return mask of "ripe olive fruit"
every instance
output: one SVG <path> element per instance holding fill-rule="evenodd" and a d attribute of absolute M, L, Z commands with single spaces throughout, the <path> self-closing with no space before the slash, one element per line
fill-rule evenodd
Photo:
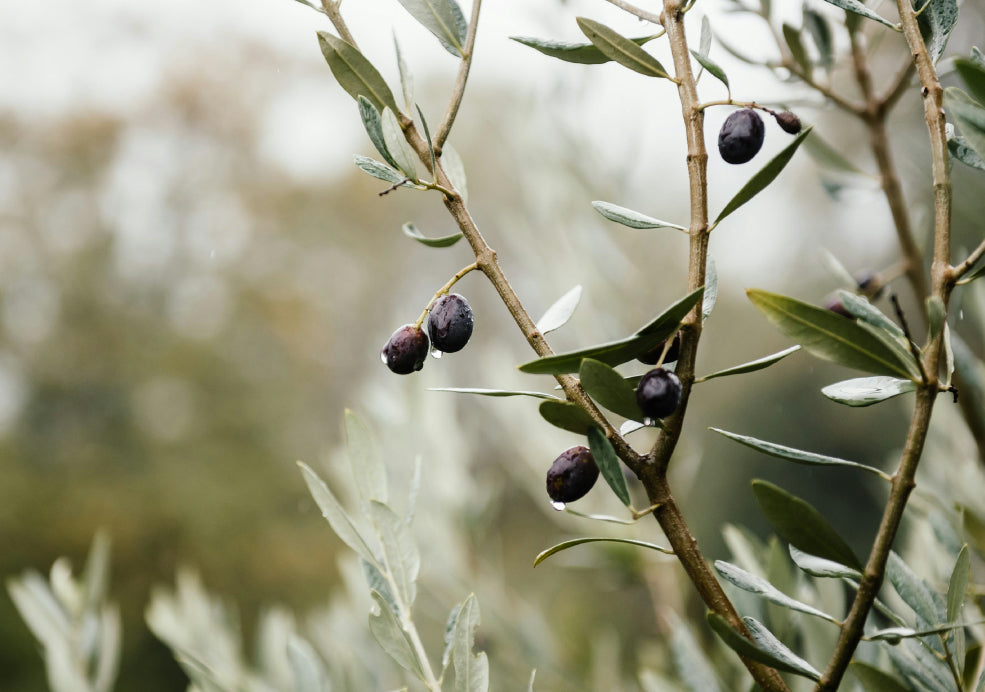
<path fill-rule="evenodd" d="M 642 377 L 637 387 L 636 394 L 638 405 L 646 417 L 655 419 L 666 417 L 675 411 L 680 404 L 682 393 L 681 383 L 677 376 L 671 371 L 661 368 L 654 368 Z"/>
<path fill-rule="evenodd" d="M 733 112 L 727 117 L 719 133 L 718 146 L 720 154 L 727 163 L 734 164 L 741 164 L 749 161 L 758 153 L 764 141 L 765 133 L 765 126 L 759 114 L 754 110 L 748 108 Z"/>
<path fill-rule="evenodd" d="M 381 353 L 383 361 L 391 371 L 397 374 L 407 374 L 421 370 L 428 354 L 429 348 L 429 338 L 420 327 L 409 324 L 401 327 L 394 332 L 384 346 Z"/>
<path fill-rule="evenodd" d="M 430 309 L 428 319 L 428 333 L 435 349 L 448 353 L 456 352 L 464 348 L 472 334 L 474 323 L 473 313 L 469 304 L 465 298 L 457 293 L 443 296 L 433 303 Z"/>
<path fill-rule="evenodd" d="M 579 499 L 589 492 L 595 483 L 599 475 L 599 470 L 589 449 L 584 446 L 578 446 L 568 449 L 556 458 L 547 473 L 546 482 L 547 493 L 553 502 L 571 502 Z"/>

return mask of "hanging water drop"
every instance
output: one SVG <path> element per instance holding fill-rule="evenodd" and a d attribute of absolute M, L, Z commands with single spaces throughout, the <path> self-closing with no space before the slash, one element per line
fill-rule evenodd
<path fill-rule="evenodd" d="M 557 511 L 564 511 L 566 507 L 566 503 L 559 501 L 555 501 L 551 503 L 553 508 Z"/>
<path fill-rule="evenodd" d="M 387 357 L 385 351 L 380 353 L 381 362 L 386 365 L 388 361 L 387 362 Z"/>
<path fill-rule="evenodd" d="M 437 349 L 432 346 L 430 350 L 430 353 L 432 357 L 436 359 L 440 359 L 442 357 L 443 353 L 443 352 Z"/>

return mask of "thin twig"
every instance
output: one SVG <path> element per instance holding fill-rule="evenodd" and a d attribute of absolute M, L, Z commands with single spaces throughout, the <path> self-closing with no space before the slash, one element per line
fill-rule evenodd
<path fill-rule="evenodd" d="M 962 263 L 951 268 L 949 272 L 949 276 L 952 283 L 956 283 L 967 273 L 972 269 L 985 254 L 985 241 L 983 241 Z"/>
<path fill-rule="evenodd" d="M 623 0 L 606 0 L 608 2 L 633 15 L 643 20 L 659 25 L 663 24 L 661 17 L 652 13 L 635 6 Z"/>
<path fill-rule="evenodd" d="M 329 18 L 342 39 L 354 47 L 359 48 L 355 40 L 348 28 L 341 14 L 340 8 L 341 0 L 321 0 L 322 5 L 324 12 Z"/>
<path fill-rule="evenodd" d="M 441 148 L 449 135 L 462 101 L 472 62 L 481 5 L 481 0 L 473 0 L 471 15 L 459 71 L 450 101 L 446 112 L 433 140 L 436 155 L 440 155 Z"/>

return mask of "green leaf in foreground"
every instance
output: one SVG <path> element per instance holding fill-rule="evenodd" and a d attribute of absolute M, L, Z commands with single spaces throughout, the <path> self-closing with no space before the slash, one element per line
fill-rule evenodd
<path fill-rule="evenodd" d="M 424 676 L 421 664 L 407 636 L 399 624 L 397 617 L 392 611 L 384 598 L 375 590 L 370 592 L 374 602 L 374 610 L 370 615 L 369 623 L 371 633 L 383 650 L 396 662 L 402 667 L 420 677 Z"/>
<path fill-rule="evenodd" d="M 731 627 L 724 618 L 716 613 L 709 611 L 706 615 L 706 619 L 710 627 L 722 640 L 728 646 L 739 654 L 782 671 L 803 675 L 804 673 L 800 666 L 792 665 L 786 656 L 782 657 L 773 651 L 767 651 L 747 639 Z"/>
<path fill-rule="evenodd" d="M 886 480 L 890 479 L 888 475 L 874 467 L 838 458 L 801 450 L 781 445 L 752 437 L 729 432 L 718 428 L 710 427 L 711 431 L 718 433 L 731 440 L 771 456 L 806 465 L 821 466 L 837 466 L 853 468 L 870 472 Z"/>
<path fill-rule="evenodd" d="M 617 414 L 633 420 L 643 422 L 643 414 L 637 403 L 635 390 L 619 373 L 609 366 L 599 361 L 587 357 L 582 361 L 579 371 L 580 383 L 593 400 L 604 408 Z"/>
<path fill-rule="evenodd" d="M 429 238 L 424 236 L 416 227 L 413 223 L 405 223 L 402 227 L 403 233 L 407 236 L 428 247 L 441 248 L 448 247 L 458 242 L 463 236 L 462 232 L 446 236 L 435 238 Z"/>
<path fill-rule="evenodd" d="M 360 500 L 365 509 L 373 499 L 386 504 L 388 497 L 386 473 L 383 460 L 373 435 L 366 423 L 351 410 L 345 409 L 344 422 L 347 454 L 350 467 Z"/>
<path fill-rule="evenodd" d="M 954 59 L 954 68 L 958 73 L 971 95 L 979 102 L 985 104 L 985 67 L 973 59 L 962 57 Z"/>
<path fill-rule="evenodd" d="M 355 99 L 362 95 L 370 101 L 377 111 L 381 112 L 388 107 L 395 113 L 400 112 L 391 91 L 378 71 L 355 47 L 345 41 L 326 32 L 320 30 L 317 34 L 321 51 L 340 86 Z"/>
<path fill-rule="evenodd" d="M 544 401 L 539 407 L 539 413 L 550 424 L 568 431 L 580 434 L 586 434 L 597 425 L 587 412 L 576 404 L 566 401 Z"/>
<path fill-rule="evenodd" d="M 522 391 L 475 388 L 457 388 L 447 387 L 445 388 L 429 388 L 428 391 L 438 391 L 470 394 L 493 397 L 503 397 L 524 396 L 554 401 L 563 401 L 559 398 L 552 395 L 534 391 Z"/>
<path fill-rule="evenodd" d="M 534 360 L 519 366 L 520 371 L 530 374 L 561 374 L 578 372 L 584 358 L 592 358 L 611 366 L 616 366 L 629 361 L 649 351 L 662 341 L 675 333 L 684 317 L 701 300 L 704 289 L 699 288 L 672 305 L 656 318 L 629 337 L 620 340 Z"/>
<path fill-rule="evenodd" d="M 614 61 L 634 71 L 647 76 L 662 78 L 669 78 L 668 74 L 660 62 L 637 44 L 606 26 L 598 22 L 579 16 L 576 20 L 579 27 L 589 40 L 604 54 Z"/>
<path fill-rule="evenodd" d="M 408 185 L 410 184 L 406 177 L 401 173 L 385 164 L 368 157 L 358 155 L 354 155 L 354 162 L 358 168 L 376 178 L 395 185 Z"/>
<path fill-rule="evenodd" d="M 757 503 L 768 521 L 779 537 L 805 552 L 840 563 L 859 570 L 863 570 L 863 565 L 850 547 L 831 525 L 814 507 L 802 499 L 797 497 L 766 481 L 757 479 L 751 482 Z"/>
<path fill-rule="evenodd" d="M 769 653 L 785 663 L 793 673 L 803 676 L 816 681 L 820 680 L 821 674 L 806 661 L 795 654 L 778 639 L 761 623 L 751 617 L 743 617 L 742 619 L 759 648 Z"/>
<path fill-rule="evenodd" d="M 612 59 L 591 43 L 572 43 L 527 37 L 512 36 L 512 40 L 532 48 L 548 56 L 573 63 L 584 64 L 603 64 L 611 61 Z M 662 33 L 636 38 L 630 38 L 629 40 L 640 46 L 662 35 Z"/>
<path fill-rule="evenodd" d="M 821 392 L 828 398 L 839 403 L 854 407 L 863 407 L 875 404 L 911 391 L 916 391 L 917 385 L 912 381 L 883 376 L 878 377 L 858 378 L 842 381 L 822 388 Z"/>
<path fill-rule="evenodd" d="M 793 562 L 803 571 L 812 576 L 824 578 L 843 578 L 857 580 L 862 579 L 862 574 L 857 570 L 833 561 L 805 553 L 792 545 L 788 545 L 789 553 Z"/>
<path fill-rule="evenodd" d="M 399 166 L 390 153 L 385 142 L 381 117 L 375 106 L 364 96 L 360 95 L 357 100 L 361 119 L 368 136 L 376 149 L 388 164 L 394 168 L 399 168 Z"/>
<path fill-rule="evenodd" d="M 789 162 L 799 147 L 812 131 L 812 125 L 803 129 L 793 140 L 750 179 L 729 202 L 719 214 L 712 225 L 716 226 L 724 219 L 753 198 L 775 180 L 782 170 Z"/>
<path fill-rule="evenodd" d="M 626 544 L 651 549 L 669 555 L 673 555 L 673 551 L 667 548 L 651 543 L 643 541 L 628 539 L 605 537 L 585 537 L 562 542 L 538 554 L 534 562 L 534 568 L 554 554 L 575 546 L 587 543 L 598 542 L 609 542 Z"/>
<path fill-rule="evenodd" d="M 947 87 L 944 93 L 944 106 L 948 115 L 959 127 L 966 143 L 980 158 L 985 159 L 985 108 L 960 89 L 953 87 Z"/>
<path fill-rule="evenodd" d="M 878 22 L 895 30 L 899 30 L 897 26 L 874 12 L 867 7 L 859 0 L 825 0 L 835 6 L 847 11 Z"/>
<path fill-rule="evenodd" d="M 970 566 L 970 560 L 968 546 L 964 545 L 958 555 L 949 582 L 947 594 L 947 620 L 950 624 L 956 621 L 965 598 Z"/>
<path fill-rule="evenodd" d="M 611 444 L 602 431 L 597 427 L 592 427 L 587 434 L 590 450 L 601 475 L 609 486 L 624 505 L 629 506 L 631 501 L 620 461 Z"/>
<path fill-rule="evenodd" d="M 755 306 L 780 330 L 817 357 L 850 367 L 877 374 L 911 378 L 910 363 L 904 362 L 896 351 L 852 320 L 822 308 L 789 297 L 750 288 L 746 293 Z"/>
<path fill-rule="evenodd" d="M 358 555 L 371 564 L 375 566 L 379 565 L 379 560 L 376 556 L 374 551 L 338 501 L 318 475 L 307 465 L 299 461 L 298 463 L 305 481 L 313 498 L 332 528 L 342 541 L 355 551 Z"/>
<path fill-rule="evenodd" d="M 465 40 L 465 23 L 460 9 L 454 0 L 398 0 L 403 7 L 423 26 L 431 32 L 448 52 L 457 57 L 461 57 Z"/>
<path fill-rule="evenodd" d="M 801 349 L 799 344 L 784 350 L 756 360 L 709 374 L 696 379 L 695 383 L 703 382 L 714 378 L 748 373 L 760 370 L 768 367 L 778 362 L 787 356 Z"/>
<path fill-rule="evenodd" d="M 679 225 L 659 220 L 636 211 L 604 201 L 592 201 L 592 206 L 598 213 L 607 219 L 628 227 L 636 229 L 672 228 L 686 232 L 687 229 Z"/>
<path fill-rule="evenodd" d="M 968 142 L 963 136 L 953 135 L 953 131 L 948 137 L 948 150 L 951 156 L 967 166 L 981 171 L 985 171 L 985 161 L 969 146 Z M 948 128 L 953 127 L 948 123 Z"/>
<path fill-rule="evenodd" d="M 455 692 L 484 692 L 488 689 L 489 679 L 488 659 L 485 652 L 473 653 L 475 630 L 479 622 L 479 605 L 473 593 L 464 601 L 459 609 L 453 633 L 452 660 L 455 672 Z"/>

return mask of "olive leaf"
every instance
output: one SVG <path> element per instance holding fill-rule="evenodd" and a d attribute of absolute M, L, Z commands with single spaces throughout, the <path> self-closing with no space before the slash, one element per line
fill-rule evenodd
<path fill-rule="evenodd" d="M 579 16 L 576 20 L 580 29 L 598 49 L 612 60 L 634 71 L 647 76 L 669 79 L 669 75 L 659 61 L 641 48 L 638 44 L 619 34 L 610 28 L 598 22 Z"/>
<path fill-rule="evenodd" d="M 844 10 L 880 23 L 895 30 L 899 30 L 898 26 L 877 14 L 864 5 L 860 0 L 825 0 L 829 3 Z"/>
<path fill-rule="evenodd" d="M 839 403 L 854 407 L 860 407 L 869 406 L 917 389 L 916 383 L 911 380 L 906 380 L 883 376 L 864 378 L 857 378 L 840 382 L 824 387 L 821 391 L 824 396 Z"/>
<path fill-rule="evenodd" d="M 592 206 L 598 213 L 607 219 L 634 229 L 673 228 L 687 233 L 687 229 L 679 225 L 659 220 L 636 211 L 604 201 L 592 201 Z"/>
<path fill-rule="evenodd" d="M 944 106 L 947 113 L 956 123 L 961 130 L 965 142 L 981 159 L 985 159 L 985 108 L 960 89 L 953 87 L 947 87 L 944 92 Z"/>
<path fill-rule="evenodd" d="M 971 58 L 959 57 L 954 60 L 954 67 L 972 96 L 980 103 L 985 104 L 985 66 Z"/>
<path fill-rule="evenodd" d="M 606 364 L 594 359 L 587 358 L 581 361 L 579 376 L 581 385 L 596 403 L 608 410 L 632 420 L 643 422 L 643 414 L 637 403 L 635 391 L 618 372 Z"/>
<path fill-rule="evenodd" d="M 646 548 L 670 555 L 674 554 L 672 550 L 655 544 L 639 540 L 607 537 L 584 537 L 565 541 L 543 551 L 536 556 L 534 563 L 535 568 L 551 556 L 575 546 L 595 542 L 606 542 L 626 544 Z"/>
<path fill-rule="evenodd" d="M 461 232 L 445 236 L 434 238 L 425 237 L 416 227 L 413 223 L 406 223 L 402 225 L 402 230 L 405 235 L 428 247 L 441 248 L 448 247 L 458 242 L 464 236 Z"/>
<path fill-rule="evenodd" d="M 719 614 L 709 611 L 706 615 L 706 620 L 713 631 L 721 638 L 724 643 L 740 655 L 770 666 L 782 671 L 803 675 L 819 680 L 819 673 L 816 678 L 806 672 L 812 669 L 809 665 L 778 642 L 779 646 L 771 645 L 773 641 L 767 642 L 767 648 L 762 647 L 759 641 L 754 643 L 745 638 L 738 632 Z M 743 618 L 744 623 L 749 626 L 750 621 L 755 622 L 762 630 L 756 630 L 762 640 L 766 641 L 761 631 L 766 629 L 750 618 Z"/>
<path fill-rule="evenodd" d="M 543 54 L 552 57 L 568 62 L 582 64 L 603 64 L 611 61 L 611 58 L 592 43 L 571 43 L 537 38 L 513 36 L 510 39 L 539 51 Z M 640 46 L 664 34 L 662 32 L 644 37 L 627 39 Z"/>
<path fill-rule="evenodd" d="M 631 500 L 621 464 L 611 444 L 602 431 L 597 427 L 593 426 L 587 433 L 590 450 L 601 475 L 622 503 L 627 506 L 631 505 Z"/>
<path fill-rule="evenodd" d="M 545 401 L 539 405 L 539 413 L 550 424 L 565 430 L 581 434 L 587 434 L 589 430 L 596 426 L 594 419 L 582 408 L 576 404 L 566 401 Z"/>
<path fill-rule="evenodd" d="M 739 365 L 711 373 L 696 379 L 694 383 L 698 383 L 720 377 L 749 373 L 764 369 L 778 362 L 801 348 L 798 344 L 773 354 Z"/>
<path fill-rule="evenodd" d="M 504 390 L 477 388 L 465 388 L 439 387 L 437 388 L 428 388 L 428 391 L 437 391 L 472 394 L 493 397 L 503 397 L 524 396 L 541 399 L 556 401 L 563 401 L 558 397 L 540 392 L 532 391 Z"/>
<path fill-rule="evenodd" d="M 378 71 L 355 47 L 345 41 L 326 32 L 320 30 L 317 34 L 321 50 L 333 74 L 342 88 L 356 100 L 361 95 L 368 99 L 379 112 L 389 107 L 395 113 L 399 112 L 393 95 Z"/>
<path fill-rule="evenodd" d="M 576 285 L 550 306 L 536 324 L 536 328 L 543 334 L 553 331 L 566 324 L 579 304 L 582 293 L 582 285 Z"/>
<path fill-rule="evenodd" d="M 403 7 L 423 26 L 431 32 L 448 52 L 457 57 L 462 57 L 467 30 L 467 24 L 460 8 L 455 0 L 398 0 Z"/>
<path fill-rule="evenodd" d="M 812 131 L 813 127 L 809 126 L 803 129 L 789 144 L 752 177 L 726 205 L 713 222 L 712 227 L 716 226 L 724 219 L 753 198 L 774 181 L 792 158 L 796 151 Z"/>
<path fill-rule="evenodd" d="M 704 69 L 713 76 L 724 84 L 730 92 L 730 88 L 728 78 L 723 69 L 714 61 L 706 55 L 691 49 L 691 54 Z"/>

